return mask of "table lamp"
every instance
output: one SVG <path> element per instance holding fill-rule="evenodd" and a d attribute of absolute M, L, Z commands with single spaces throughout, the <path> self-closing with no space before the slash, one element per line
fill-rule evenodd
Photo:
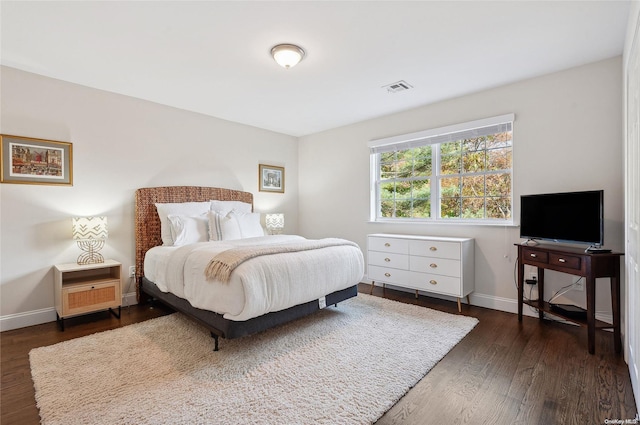
<path fill-rule="evenodd" d="M 72 218 L 72 231 L 73 239 L 77 241 L 78 247 L 83 251 L 77 259 L 77 264 L 91 264 L 104 263 L 104 257 L 99 252 L 104 246 L 105 241 L 108 236 L 107 217 L 103 216 L 99 217 L 76 217 Z"/>

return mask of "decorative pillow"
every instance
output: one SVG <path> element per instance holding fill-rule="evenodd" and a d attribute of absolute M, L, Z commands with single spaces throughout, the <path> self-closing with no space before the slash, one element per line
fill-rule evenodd
<path fill-rule="evenodd" d="M 173 245 L 178 246 L 200 242 L 205 242 L 209 240 L 208 229 L 208 212 L 199 216 L 193 217 L 178 215 L 167 215 L 170 223 L 172 237 L 174 241 Z"/>
<path fill-rule="evenodd" d="M 230 216 L 236 219 L 239 225 L 241 236 L 243 238 L 248 238 L 253 237 L 264 236 L 264 230 L 260 222 L 261 218 L 261 213 L 240 213 L 234 210 L 229 213 Z"/>
<path fill-rule="evenodd" d="M 209 201 L 205 202 L 196 202 L 174 203 L 155 203 L 161 224 L 161 236 L 164 246 L 172 246 L 174 242 L 171 232 L 171 225 L 168 218 L 168 215 L 179 215 L 191 217 L 195 217 L 200 215 L 205 214 L 209 211 L 211 203 Z"/>
<path fill-rule="evenodd" d="M 219 212 L 225 215 L 233 210 L 240 213 L 252 213 L 252 204 L 239 201 L 227 201 L 211 200 L 211 211 Z"/>
<path fill-rule="evenodd" d="M 213 241 L 220 241 L 241 239 L 242 236 L 237 218 L 233 215 L 233 211 L 226 214 L 214 211 L 209 211 L 209 239 Z"/>

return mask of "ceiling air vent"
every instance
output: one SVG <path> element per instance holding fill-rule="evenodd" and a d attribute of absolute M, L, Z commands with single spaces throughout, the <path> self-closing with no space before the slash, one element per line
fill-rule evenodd
<path fill-rule="evenodd" d="M 383 86 L 387 91 L 391 93 L 395 93 L 408 90 L 414 87 L 412 86 L 403 80 L 387 85 Z"/>

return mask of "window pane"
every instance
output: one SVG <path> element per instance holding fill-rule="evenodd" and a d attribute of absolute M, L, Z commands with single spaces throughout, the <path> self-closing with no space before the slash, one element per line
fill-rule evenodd
<path fill-rule="evenodd" d="M 494 219 L 511 219 L 511 201 L 510 197 L 492 197 L 487 199 L 487 218 Z"/>
<path fill-rule="evenodd" d="M 385 183 L 380 185 L 380 196 L 382 200 L 387 200 L 396 198 L 395 197 L 395 182 L 391 182 L 389 183 Z"/>
<path fill-rule="evenodd" d="M 502 133 L 498 133 L 493 135 L 486 136 L 486 148 L 491 149 L 501 147 L 507 147 L 512 146 L 512 132 L 506 132 Z"/>
<path fill-rule="evenodd" d="M 414 201 L 413 208 L 411 217 L 415 218 L 431 218 L 431 204 L 430 199 L 419 199 Z"/>
<path fill-rule="evenodd" d="M 461 181 L 460 177 L 454 177 L 450 178 L 444 178 L 440 179 L 440 196 L 444 198 L 445 197 L 459 197 L 461 194 L 460 185 L 461 187 Z"/>
<path fill-rule="evenodd" d="M 462 152 L 474 152 L 481 151 L 485 150 L 485 137 L 478 137 L 480 138 L 466 139 L 462 141 Z"/>
<path fill-rule="evenodd" d="M 459 174 L 461 170 L 461 155 L 441 155 L 441 174 Z"/>
<path fill-rule="evenodd" d="M 381 204 L 381 217 L 388 218 L 394 217 L 395 209 L 395 202 L 393 201 L 382 201 Z"/>
<path fill-rule="evenodd" d="M 462 168 L 464 173 L 485 171 L 485 161 L 486 155 L 485 151 L 474 151 L 465 153 L 463 157 L 463 166 Z"/>
<path fill-rule="evenodd" d="M 410 217 L 411 215 L 411 201 L 399 201 L 396 203 L 396 207 L 395 216 L 398 217 Z"/>
<path fill-rule="evenodd" d="M 512 167 L 512 150 L 509 146 L 509 148 L 502 148 L 494 149 L 487 151 L 487 170 L 510 170 Z"/>
<path fill-rule="evenodd" d="M 392 151 L 393 152 L 385 152 L 380 154 L 380 161 L 381 163 L 388 162 L 393 162 L 395 159 L 396 152 Z"/>
<path fill-rule="evenodd" d="M 411 197 L 411 182 L 409 181 L 400 181 L 396 182 L 396 198 L 399 199 L 407 199 Z"/>
<path fill-rule="evenodd" d="M 471 219 L 481 219 L 485 217 L 484 210 L 484 197 L 472 197 L 468 198 L 462 198 L 462 218 Z"/>
<path fill-rule="evenodd" d="M 441 218 L 459 218 L 461 213 L 460 209 L 461 209 L 461 198 L 441 198 L 440 204 L 441 212 Z"/>
<path fill-rule="evenodd" d="M 392 163 L 381 163 L 380 166 L 380 177 L 382 180 L 386 180 L 396 178 L 397 172 L 396 167 L 396 163 L 394 162 L 390 162 Z"/>
<path fill-rule="evenodd" d="M 430 185 L 430 180 L 417 180 L 412 182 L 413 186 L 412 187 L 412 195 L 414 199 L 430 199 L 431 190 Z"/>
<path fill-rule="evenodd" d="M 461 142 L 462 141 L 456 141 L 454 142 L 442 143 L 440 146 L 440 150 L 442 155 L 458 154 L 458 156 L 461 152 L 462 147 Z"/>
<path fill-rule="evenodd" d="M 486 177 L 486 188 L 487 196 L 505 196 L 510 197 L 511 191 L 511 175 L 508 173 L 503 173 L 499 174 L 488 174 Z"/>
<path fill-rule="evenodd" d="M 485 189 L 484 184 L 484 175 L 477 176 L 464 176 L 462 179 L 462 196 L 468 197 L 477 196 L 484 196 Z"/>

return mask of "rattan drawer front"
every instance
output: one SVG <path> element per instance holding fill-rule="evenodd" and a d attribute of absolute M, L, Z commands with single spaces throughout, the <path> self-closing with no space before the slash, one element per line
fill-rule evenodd
<path fill-rule="evenodd" d="M 458 260 L 435 258 L 412 256 L 410 256 L 410 270 L 413 271 L 455 277 L 461 277 L 461 262 Z"/>
<path fill-rule="evenodd" d="M 76 285 L 62 288 L 62 316 L 66 316 L 85 313 L 102 309 L 106 309 L 119 306 L 119 280 L 113 280 L 98 284 Z"/>
<path fill-rule="evenodd" d="M 405 239 L 390 238 L 380 237 L 374 237 L 370 236 L 368 239 L 368 251 L 374 251 L 391 253 L 408 254 L 409 252 L 409 241 Z"/>
<path fill-rule="evenodd" d="M 409 251 L 411 255 L 440 258 L 444 258 L 460 260 L 461 256 L 460 247 L 460 243 L 440 241 L 432 241 L 412 240 L 409 245 Z"/>
<path fill-rule="evenodd" d="M 368 261 L 370 265 L 385 267 L 389 267 L 397 269 L 409 269 L 409 256 L 403 254 L 385 253 L 383 252 L 369 251 L 368 256 Z"/>

